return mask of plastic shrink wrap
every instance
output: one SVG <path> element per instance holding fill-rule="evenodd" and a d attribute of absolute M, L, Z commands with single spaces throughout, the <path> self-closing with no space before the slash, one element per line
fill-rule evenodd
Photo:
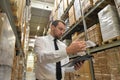
<path fill-rule="evenodd" d="M 117 11 L 114 6 L 108 5 L 98 13 L 99 20 L 100 22 L 100 26 L 102 35 L 103 41 L 106 41 L 112 38 L 116 37 L 120 35 L 120 24 L 118 16 Z"/>

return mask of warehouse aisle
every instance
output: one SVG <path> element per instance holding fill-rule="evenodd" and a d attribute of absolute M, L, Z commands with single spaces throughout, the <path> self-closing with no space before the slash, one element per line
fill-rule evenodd
<path fill-rule="evenodd" d="M 27 65 L 26 76 L 26 80 L 35 80 L 34 65 L 35 67 L 34 59 L 34 55 L 31 51 L 28 55 L 27 60 Z"/>
<path fill-rule="evenodd" d="M 26 80 L 35 80 L 35 73 L 33 72 L 26 72 Z"/>

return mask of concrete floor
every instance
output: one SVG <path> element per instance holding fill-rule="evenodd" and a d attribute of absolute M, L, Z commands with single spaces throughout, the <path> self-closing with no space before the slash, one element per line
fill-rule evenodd
<path fill-rule="evenodd" d="M 26 72 L 26 80 L 35 80 L 35 73 L 33 72 Z"/>

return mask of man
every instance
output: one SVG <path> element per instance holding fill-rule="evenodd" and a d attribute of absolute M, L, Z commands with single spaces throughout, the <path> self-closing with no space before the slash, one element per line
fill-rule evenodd
<path fill-rule="evenodd" d="M 85 46 L 86 47 L 85 41 L 77 41 L 77 40 L 71 43 L 70 46 L 67 47 L 64 43 L 57 39 L 59 39 L 60 39 L 63 34 L 65 30 L 65 23 L 63 21 L 59 20 L 54 20 L 56 21 L 53 21 L 50 27 L 50 32 L 47 36 L 39 37 L 36 39 L 35 44 L 35 52 L 37 55 L 38 59 L 37 64 L 35 70 L 36 77 L 37 79 L 35 80 L 64 80 L 64 72 L 68 69 L 63 68 L 63 67 L 61 68 L 62 74 L 61 78 L 63 79 L 57 79 L 56 76 L 57 76 L 56 65 L 57 62 L 61 62 L 61 65 L 63 65 L 69 61 L 68 55 L 71 54 L 75 54 L 81 51 L 85 51 L 86 50 Z M 76 70 L 79 69 L 82 64 L 82 62 L 78 63 L 74 66 L 75 71 Z M 56 42 L 59 49 L 55 50 L 55 45 L 54 41 L 56 38 L 57 40 Z M 60 74 L 59 75 L 60 77 Z"/>

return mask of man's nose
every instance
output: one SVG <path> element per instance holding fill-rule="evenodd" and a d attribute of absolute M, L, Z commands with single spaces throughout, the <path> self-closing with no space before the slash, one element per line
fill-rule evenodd
<path fill-rule="evenodd" d="M 61 30 L 61 32 L 63 35 L 65 31 L 63 30 Z"/>

